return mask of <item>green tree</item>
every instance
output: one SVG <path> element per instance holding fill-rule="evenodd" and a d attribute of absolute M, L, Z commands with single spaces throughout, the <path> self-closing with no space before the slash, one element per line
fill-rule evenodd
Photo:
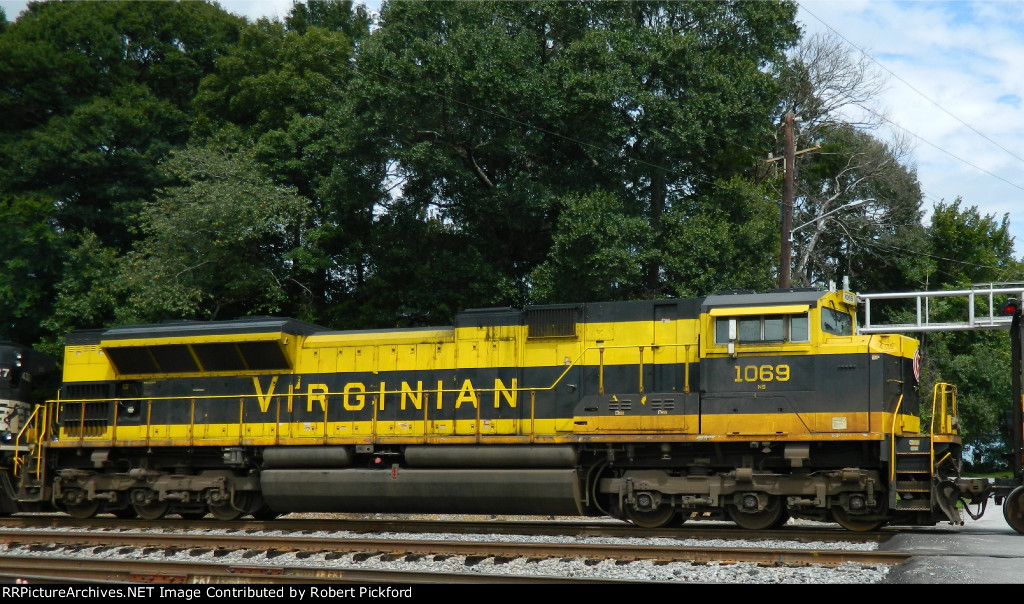
<path fill-rule="evenodd" d="M 63 257 L 60 279 L 52 286 L 56 299 L 41 324 L 47 333 L 41 338 L 40 350 L 60 358 L 65 335 L 73 330 L 116 325 L 115 310 L 125 305 L 129 294 L 129 285 L 123 277 L 124 262 L 115 249 L 104 244 L 101 239 L 90 231 L 83 231 L 67 238 L 71 248 Z"/>
<path fill-rule="evenodd" d="M 946 381 L 958 387 L 960 419 L 965 444 L 981 455 L 985 463 L 1006 464 L 999 453 L 1005 442 L 999 428 L 1002 415 L 1011 405 L 1009 340 L 1005 332 L 951 331 L 923 334 L 922 339 L 926 350 L 922 392 L 930 393 L 933 382 Z M 1020 282 L 1024 274 L 1024 263 L 1015 259 L 1014 241 L 1008 230 L 1008 216 L 981 215 L 976 206 L 962 207 L 963 201 L 958 197 L 953 203 L 937 203 L 933 209 L 928 232 L 933 269 L 929 276 L 930 289 L 968 289 L 971 285 L 1012 281 Z M 929 308 L 931 322 L 964 321 L 969 314 L 965 299 L 938 299 Z M 978 296 L 974 310 L 976 316 L 987 316 L 990 311 L 986 296 Z"/>
<path fill-rule="evenodd" d="M 95 294 L 84 286 L 102 277 L 96 271 L 129 250 L 140 235 L 133 227 L 139 210 L 165 182 L 155 166 L 188 138 L 192 98 L 203 75 L 212 70 L 214 60 L 235 42 L 242 20 L 203 2 L 111 2 L 30 2 L 26 11 L 0 31 L 0 191 L 6 221 L 24 229 L 4 242 L 5 279 L 25 279 L 0 286 L 0 306 L 4 311 L 6 328 L 30 345 L 43 337 L 45 332 L 73 323 L 81 327 L 89 317 L 101 322 L 113 315 L 112 297 Z M 23 233 L 33 241 L 15 245 Z M 106 275 L 113 285 L 116 274 Z"/>
<path fill-rule="evenodd" d="M 795 131 L 797 149 L 807 152 L 797 155 L 794 227 L 793 282 L 803 286 L 822 286 L 847 276 L 859 291 L 904 290 L 923 282 L 929 266 L 921 211 L 922 197 L 916 175 L 908 159 L 909 144 L 897 135 L 888 143 L 878 137 L 884 111 L 877 105 L 886 80 L 874 62 L 834 34 L 807 36 L 790 52 L 781 74 L 783 84 L 778 119 L 790 111 L 798 119 Z M 780 163 L 769 165 L 774 182 L 781 182 Z M 781 155 L 783 130 L 779 127 L 776 153 Z M 846 204 L 872 200 L 854 208 L 842 209 Z"/>
<path fill-rule="evenodd" d="M 357 41 L 369 33 L 373 20 L 366 7 L 361 4 L 357 5 L 347 0 L 306 0 L 305 2 L 295 1 L 292 9 L 285 19 L 285 24 L 288 30 L 304 35 L 310 27 L 319 27 L 330 31 L 339 32 L 351 39 Z"/>
<path fill-rule="evenodd" d="M 49 339 L 48 345 L 53 348 L 62 335 L 76 328 L 117 325 L 185 318 L 207 320 L 263 313 L 279 313 L 288 300 L 293 267 L 290 256 L 300 244 L 294 239 L 295 226 L 304 220 L 309 202 L 291 188 L 278 185 L 262 174 L 260 166 L 246 153 L 224 148 L 190 147 L 173 153 L 160 167 L 173 185 L 161 190 L 156 199 L 146 204 L 135 225 L 144 235 L 126 254 L 121 254 L 88 231 L 80 235 L 78 243 L 68 255 L 62 277 L 57 286 L 57 304 L 44 325 L 57 336 Z"/>
<path fill-rule="evenodd" d="M 367 35 L 369 25 L 361 8 L 352 9 L 351 3 L 325 3 L 296 4 L 285 24 L 262 20 L 243 29 L 239 44 L 217 62 L 215 73 L 203 80 L 195 102 L 198 113 L 193 130 L 197 140 L 226 140 L 250 148 L 262 171 L 280 185 L 292 187 L 311 202 L 304 221 L 294 226 L 301 247 L 294 252 L 290 301 L 281 312 L 324 323 L 363 326 L 339 310 L 353 292 L 366 278 L 366 255 L 373 244 L 374 208 L 385 196 L 386 171 L 380 145 L 365 135 L 364 117 L 353 108 L 347 93 L 354 72 L 353 39 Z"/>
<path fill-rule="evenodd" d="M 651 246 L 651 235 L 646 222 L 641 217 L 628 215 L 621 199 L 607 193 L 596 192 L 588 195 L 569 195 L 562 199 L 552 247 L 546 260 L 535 268 L 531 277 L 536 291 L 532 293 L 533 297 L 551 302 L 579 302 L 628 299 L 635 293 L 634 284 L 642 282 L 644 265 Z"/>
<path fill-rule="evenodd" d="M 690 208 L 673 208 L 665 217 L 664 257 L 665 279 L 674 296 L 700 296 L 726 289 L 749 289 L 764 291 L 771 289 L 777 269 L 779 242 L 778 208 L 765 186 L 758 186 L 739 176 L 720 181 L 707 194 L 694 201 Z"/>
<path fill-rule="evenodd" d="M 293 188 L 277 185 L 261 173 L 259 165 L 244 153 L 205 147 L 190 147 L 174 154 L 161 167 L 180 184 L 165 189 L 143 212 L 140 228 L 146 235 L 126 257 L 122 274 L 129 292 L 126 303 L 117 309 L 118 322 L 151 321 L 170 318 L 214 319 L 262 313 L 279 313 L 286 303 L 293 270 L 290 256 L 299 245 L 294 235 L 308 210 L 308 200 L 297 194 Z"/>
<path fill-rule="evenodd" d="M 0 340 L 10 340 L 18 342 L 36 342 L 44 336 L 42 325 L 51 310 L 52 284 L 60 277 L 61 262 L 67 243 L 58 236 L 50 221 L 52 206 L 48 197 L 37 195 L 11 195 L 0 193 L 0 222 L 4 227 L 5 235 L 0 238 L 0 310 Z"/>
<path fill-rule="evenodd" d="M 493 3 L 387 3 L 382 9 L 380 25 L 359 51 L 361 108 L 373 113 L 379 138 L 386 141 L 403 200 L 426 216 L 437 216 L 470 241 L 505 284 L 501 297 L 481 303 L 522 304 L 535 293 L 556 293 L 546 284 L 531 288 L 531 282 L 567 259 L 550 255 L 555 241 L 572 239 L 577 235 L 556 233 L 560 225 L 572 229 L 575 218 L 559 222 L 562 200 L 585 191 L 602 191 L 622 201 L 622 209 L 609 208 L 609 214 L 642 219 L 651 235 L 642 272 L 621 281 L 622 290 L 645 296 L 677 294 L 679 287 L 665 280 L 672 232 L 695 216 L 707 217 L 701 208 L 720 182 L 745 174 L 771 138 L 770 117 L 777 99 L 775 71 L 785 48 L 797 39 L 793 3 L 647 2 L 553 2 Z M 718 241 L 700 241 L 702 247 L 718 246 Z"/>
<path fill-rule="evenodd" d="M 814 142 L 818 149 L 803 156 L 797 175 L 797 207 L 794 213 L 794 250 L 793 281 L 804 286 L 824 285 L 831 281 L 838 283 L 846 276 L 862 291 L 904 290 L 923 284 L 929 267 L 928 246 L 922 221 L 922 194 L 915 170 L 906 164 L 906 150 L 898 143 L 885 143 L 869 133 L 845 124 L 818 128 Z M 844 205 L 857 202 L 862 205 L 842 210 Z"/>
<path fill-rule="evenodd" d="M 72 233 L 87 228 L 122 251 L 133 241 L 125 223 L 138 209 L 138 203 L 160 185 L 153 167 L 169 150 L 187 139 L 188 110 L 200 78 L 212 69 L 214 58 L 235 42 L 241 20 L 212 5 L 198 2 L 148 2 L 34 2 L 0 38 L 0 113 L 6 117 L 0 125 L 0 191 L 45 193 L 54 200 L 54 218 L 59 229 Z"/>

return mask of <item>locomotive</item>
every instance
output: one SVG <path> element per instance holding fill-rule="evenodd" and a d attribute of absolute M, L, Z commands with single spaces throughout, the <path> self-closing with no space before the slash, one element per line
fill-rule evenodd
<path fill-rule="evenodd" d="M 35 351 L 28 347 L 3 340 L 0 344 L 0 468 L 11 468 L 17 453 L 28 453 L 31 449 L 29 442 L 18 438 L 24 433 L 36 399 L 41 400 L 39 392 L 45 390 L 51 384 L 56 368 L 55 360 L 50 356 Z M 10 472 L 0 471 L 0 485 L 8 497 L 0 493 L 0 514 L 13 512 L 17 509 L 11 496 Z"/>
<path fill-rule="evenodd" d="M 1007 521 L 1024 533 L 1020 483 L 962 478 L 954 387 L 938 384 L 930 401 L 919 401 L 920 357 L 917 340 L 897 334 L 856 335 L 857 296 L 853 292 L 791 289 L 763 294 L 736 290 L 701 298 L 477 309 L 459 313 L 448 327 L 336 331 L 290 318 L 262 317 L 210 322 L 189 321 L 77 331 L 67 336 L 58 398 L 37 407 L 20 432 L 4 481 L 2 510 L 60 509 L 79 519 L 104 513 L 155 520 L 165 515 L 270 518 L 290 512 L 447 513 L 612 516 L 649 529 L 697 519 L 728 519 L 749 530 L 779 527 L 792 517 L 834 522 L 858 532 L 890 525 L 962 524 L 962 504 L 1007 499 Z"/>

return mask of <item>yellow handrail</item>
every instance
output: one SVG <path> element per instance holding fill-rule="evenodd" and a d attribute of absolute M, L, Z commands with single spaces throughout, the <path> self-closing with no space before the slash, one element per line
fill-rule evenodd
<path fill-rule="evenodd" d="M 892 484 L 895 478 L 896 460 L 896 455 L 895 451 L 896 443 L 896 423 L 899 417 L 899 413 L 903 400 L 904 395 L 900 393 L 900 395 L 893 413 L 893 417 L 890 436 L 891 445 L 890 458 L 890 472 L 889 483 Z"/>
<path fill-rule="evenodd" d="M 18 477 L 20 473 L 19 469 L 23 463 L 20 447 L 23 439 L 27 441 L 31 439 L 33 435 L 31 431 L 37 431 L 38 438 L 36 438 L 37 444 L 44 439 L 46 430 L 45 413 L 45 405 L 36 405 L 22 427 L 17 434 L 14 441 L 15 448 L 13 462 L 13 472 L 15 477 Z M 36 430 L 39 423 L 43 426 L 41 430 Z"/>
<path fill-rule="evenodd" d="M 931 426 L 930 430 L 932 434 L 939 434 L 950 435 L 955 434 L 953 423 L 957 413 L 956 392 L 956 387 L 951 384 L 939 382 L 934 385 L 933 392 L 933 396 Z M 938 431 L 936 431 L 936 420 L 938 417 Z M 950 409 L 947 411 L 947 398 L 948 400 Z"/>
<path fill-rule="evenodd" d="M 955 434 L 953 422 L 957 412 L 956 399 L 956 386 L 947 383 L 939 382 L 934 385 L 929 438 L 930 445 L 929 450 L 929 461 L 933 470 L 943 461 L 948 457 L 949 453 L 938 463 L 935 459 L 935 445 L 934 438 L 935 434 L 950 435 Z M 947 398 L 949 403 L 950 410 L 947 410 Z M 936 431 L 936 423 L 938 419 L 938 431 Z"/>

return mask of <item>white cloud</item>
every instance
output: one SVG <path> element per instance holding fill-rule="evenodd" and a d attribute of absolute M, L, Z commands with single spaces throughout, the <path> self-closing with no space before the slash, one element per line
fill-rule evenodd
<path fill-rule="evenodd" d="M 1019 254 L 1024 251 L 1024 158 L 1024 53 L 1024 1 L 990 1 L 832 2 L 824 0 L 802 0 L 799 18 L 808 33 L 831 29 L 873 57 L 890 72 L 890 84 L 882 99 L 891 120 L 917 136 L 913 156 L 926 197 L 926 208 L 939 199 L 949 202 L 961 196 L 966 205 L 975 205 L 983 214 L 1009 215 Z"/>

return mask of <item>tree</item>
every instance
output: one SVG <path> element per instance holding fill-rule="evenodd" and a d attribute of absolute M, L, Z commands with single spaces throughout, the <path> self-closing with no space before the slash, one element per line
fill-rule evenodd
<path fill-rule="evenodd" d="M 766 187 L 755 185 L 740 176 L 727 180 L 718 181 L 709 193 L 694 201 L 689 208 L 673 208 L 665 217 L 665 236 L 662 248 L 666 284 L 674 296 L 701 296 L 727 289 L 750 289 L 764 291 L 771 289 L 777 267 L 777 252 L 779 248 L 778 210 Z"/>
<path fill-rule="evenodd" d="M 2 320 L 0 324 L 0 340 L 33 343 L 43 337 L 42 324 L 52 309 L 51 296 L 52 283 L 58 279 L 62 268 L 60 260 L 64 256 L 66 243 L 53 228 L 50 219 L 52 207 L 49 199 L 39 195 L 13 195 L 0 193 L 0 224 L 4 225 L 5 235 L 0 238 L 0 304 Z"/>
<path fill-rule="evenodd" d="M 123 273 L 129 293 L 126 303 L 117 310 L 118 322 L 152 321 L 170 318 L 215 319 L 263 313 L 278 313 L 287 302 L 292 272 L 291 254 L 300 244 L 293 236 L 308 210 L 308 201 L 291 188 L 277 185 L 261 173 L 259 166 L 243 152 L 193 146 L 172 155 L 162 168 L 180 184 L 163 190 L 157 200 L 146 207 L 139 227 L 146 235 L 126 257 Z"/>
<path fill-rule="evenodd" d="M 797 156 L 794 219 L 794 282 L 804 286 L 821 285 L 847 277 L 861 290 L 903 289 L 925 276 L 924 255 L 892 254 L 893 245 L 925 252 L 921 209 L 922 197 L 914 169 L 909 166 L 909 146 L 906 139 L 897 135 L 888 143 L 873 134 L 885 120 L 877 100 L 886 83 L 869 57 L 833 34 L 817 35 L 802 40 L 790 53 L 782 74 L 783 92 L 777 119 L 789 111 L 797 116 L 796 145 L 804 152 Z M 872 200 L 855 208 L 842 209 L 846 204 Z"/>
<path fill-rule="evenodd" d="M 123 252 L 133 239 L 125 224 L 146 197 L 161 184 L 154 175 L 154 165 L 176 145 L 186 142 L 189 107 L 200 78 L 212 69 L 214 59 L 236 40 L 240 19 L 206 3 L 52 2 L 32 4 L 0 38 L 0 113 L 6 117 L 0 125 L 0 189 L 14 193 L 40 192 L 53 198 L 56 226 L 67 233 L 88 229 Z"/>
<path fill-rule="evenodd" d="M 801 136 L 810 141 L 817 139 L 821 129 L 851 127 L 861 130 L 874 130 L 884 122 L 884 111 L 879 105 L 879 99 L 887 84 L 870 56 L 849 45 L 835 33 L 815 34 L 808 38 L 804 38 L 789 52 L 782 74 L 782 95 L 779 116 L 791 112 L 798 117 L 801 125 Z"/>
<path fill-rule="evenodd" d="M 798 208 L 794 215 L 794 250 L 796 254 L 793 280 L 806 286 L 840 281 L 845 275 L 860 288 L 868 290 L 904 289 L 923 280 L 927 270 L 926 245 L 921 217 L 922 195 L 915 171 L 906 165 L 906 146 L 882 142 L 870 134 L 847 125 L 820 129 L 817 144 L 821 148 L 803 162 L 798 173 Z M 922 254 L 893 253 L 894 248 L 917 250 Z M 849 209 L 841 208 L 856 202 L 863 204 Z"/>
<path fill-rule="evenodd" d="M 340 32 L 350 39 L 357 41 L 369 33 L 373 20 L 365 6 L 361 4 L 357 5 L 350 1 L 344 0 L 309 0 L 293 2 L 293 7 L 285 19 L 285 24 L 288 30 L 300 34 L 305 34 L 310 27 L 318 27 L 335 32 Z"/>
<path fill-rule="evenodd" d="M 965 444 L 990 461 L 1002 465 L 1005 461 L 993 453 L 1000 450 L 1006 442 L 1000 432 L 1000 419 L 1012 403 L 1010 384 L 1010 349 L 1005 332 L 952 331 L 924 334 L 922 340 L 927 350 L 922 390 L 927 393 L 935 381 L 954 383 L 958 388 L 960 419 Z M 976 284 L 1018 281 L 1024 272 L 1024 264 L 1014 258 L 1014 241 L 1008 231 L 1008 216 L 981 215 L 976 206 L 962 207 L 962 198 L 950 203 L 937 203 L 933 209 L 928 232 L 932 270 L 928 278 L 932 289 L 964 289 Z M 931 322 L 962 321 L 968 314 L 965 299 L 939 299 L 929 306 Z M 980 317 L 989 313 L 986 297 L 979 295 L 974 311 Z"/>
<path fill-rule="evenodd" d="M 383 6 L 380 26 L 360 48 L 357 92 L 363 98 L 359 108 L 372 114 L 379 138 L 386 141 L 403 203 L 415 206 L 417 215 L 437 217 L 472 244 L 506 285 L 500 298 L 480 302 L 519 305 L 541 295 L 563 296 L 550 287 L 551 272 L 568 259 L 551 246 L 577 238 L 575 218 L 560 220 L 560 213 L 578 201 L 622 200 L 607 208 L 607 215 L 642 220 L 651 236 L 642 254 L 644 269 L 615 286 L 639 296 L 673 295 L 679 288 L 666 282 L 671 229 L 685 229 L 720 182 L 748 173 L 754 151 L 771 139 L 769 116 L 777 100 L 775 73 L 784 49 L 797 39 L 793 3 L 646 2 L 492 3 L 388 3 Z M 588 191 L 599 197 L 570 197 Z"/>
<path fill-rule="evenodd" d="M 347 93 L 354 73 L 353 39 L 367 35 L 365 14 L 345 3 L 296 4 L 285 24 L 262 20 L 242 30 L 239 44 L 217 62 L 216 71 L 203 81 L 196 99 L 198 114 L 193 131 L 198 141 L 227 141 L 250 148 L 262 171 L 280 185 L 291 187 L 311 202 L 303 222 L 295 225 L 296 239 L 302 246 L 291 255 L 294 263 L 289 300 L 282 311 L 290 315 L 334 325 L 365 326 L 339 310 L 355 289 L 365 281 L 366 255 L 372 244 L 374 208 L 385 196 L 385 164 L 379 144 L 364 133 L 366 118 L 353 108 Z"/>
<path fill-rule="evenodd" d="M 567 195 L 561 202 L 563 206 L 558 213 L 553 245 L 546 260 L 535 268 L 530 279 L 536 291 L 530 293 L 532 297 L 558 303 L 629 299 L 636 294 L 635 284 L 642 282 L 643 271 L 651 245 L 651 235 L 646 222 L 641 217 L 628 215 L 622 200 L 607 193 L 596 192 L 584 195 Z"/>
<path fill-rule="evenodd" d="M 1015 239 L 1009 234 L 1009 216 L 1005 213 L 1000 220 L 992 215 L 982 216 L 976 206 L 961 208 L 962 198 L 958 197 L 953 203 L 938 202 L 933 208 L 930 227 L 928 231 L 932 256 L 935 263 L 934 271 L 937 281 L 949 286 L 964 286 L 976 283 L 1008 281 L 1020 279 L 1021 263 L 1014 258 Z"/>
<path fill-rule="evenodd" d="M 212 69 L 214 59 L 234 43 L 241 20 L 210 4 L 195 2 L 117 2 L 32 2 L 16 21 L 0 30 L 0 190 L 5 223 L 18 228 L 3 242 L 5 271 L 0 278 L 0 306 L 4 311 L 5 331 L 30 345 L 46 337 L 46 331 L 61 330 L 47 339 L 56 343 L 66 325 L 87 326 L 87 318 L 103 322 L 112 316 L 115 298 L 86 288 L 117 264 L 113 261 L 130 249 L 139 236 L 132 230 L 137 213 L 164 182 L 155 167 L 171 150 L 187 141 L 191 101 L 201 77 Z M 107 274 L 112 286 L 118 275 Z"/>

